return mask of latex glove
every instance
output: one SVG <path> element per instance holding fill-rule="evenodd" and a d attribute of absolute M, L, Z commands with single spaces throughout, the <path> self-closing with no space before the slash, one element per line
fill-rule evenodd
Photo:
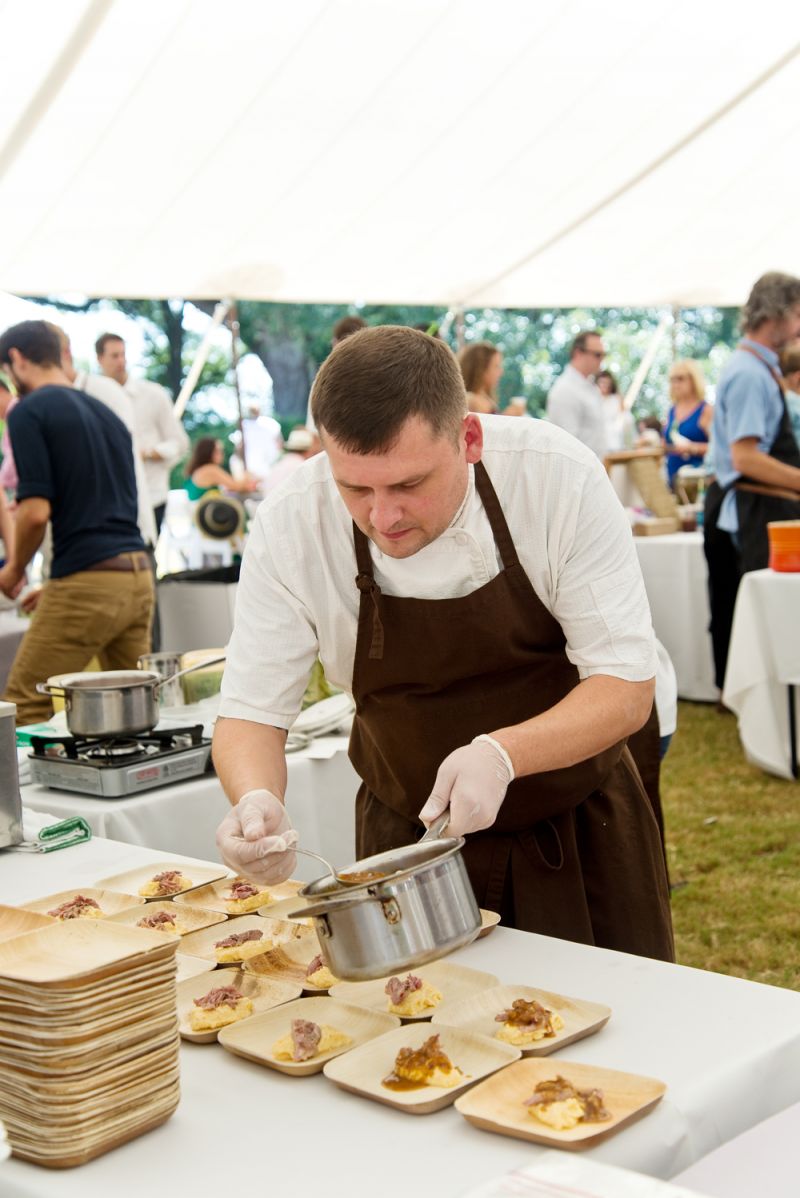
<path fill-rule="evenodd" d="M 449 807 L 450 818 L 445 835 L 460 836 L 490 827 L 495 821 L 509 785 L 515 775 L 509 755 L 498 742 L 485 735 L 476 738 L 468 745 L 455 750 L 443 762 L 438 770 L 432 793 L 420 813 L 420 819 L 428 826 Z"/>
<path fill-rule="evenodd" d="M 217 831 L 216 840 L 224 863 L 251 881 L 274 886 L 290 877 L 296 866 L 296 856 L 292 849 L 298 838 L 283 804 L 275 795 L 264 788 L 247 792 L 223 819 Z"/>

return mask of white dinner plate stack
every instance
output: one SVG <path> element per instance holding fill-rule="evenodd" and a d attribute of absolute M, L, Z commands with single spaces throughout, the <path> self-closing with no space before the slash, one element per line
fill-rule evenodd
<path fill-rule="evenodd" d="M 178 1033 L 176 1008 L 175 955 L 177 940 L 156 932 L 98 920 L 79 919 L 49 926 L 0 942 L 0 1112 L 14 1156 L 56 1169 L 81 1164 L 162 1123 L 175 1109 L 179 1100 Z"/>
<path fill-rule="evenodd" d="M 287 750 L 303 748 L 312 739 L 339 731 L 348 732 L 351 726 L 355 705 L 351 696 L 344 693 L 338 693 L 313 704 L 301 711 L 289 732 Z"/>

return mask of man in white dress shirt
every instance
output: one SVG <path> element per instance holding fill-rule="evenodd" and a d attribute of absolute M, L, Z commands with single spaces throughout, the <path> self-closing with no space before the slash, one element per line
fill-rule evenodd
<path fill-rule="evenodd" d="M 124 340 L 116 334 L 104 333 L 96 342 L 97 359 L 103 373 L 121 386 L 132 401 L 139 448 L 143 459 L 146 479 L 154 515 L 157 537 L 163 520 L 169 488 L 169 477 L 172 466 L 189 452 L 189 439 L 179 420 L 175 416 L 172 400 L 165 388 L 149 380 L 132 378 L 128 375 Z"/>
<path fill-rule="evenodd" d="M 337 346 L 315 378 L 311 409 L 325 452 L 305 464 L 260 506 L 246 548 L 214 742 L 214 764 L 233 807 L 219 828 L 218 841 L 225 862 L 267 885 L 291 876 L 295 835 L 282 802 L 286 783 L 284 745 L 318 655 L 331 682 L 351 692 L 357 702 L 349 756 L 364 782 L 356 802 L 356 846 L 359 857 L 411 842 L 446 810 L 449 835 L 466 836 L 465 861 L 480 904 L 500 911 L 506 925 L 667 959 L 672 950 L 667 881 L 657 822 L 625 740 L 652 718 L 656 655 L 648 604 L 628 523 L 598 458 L 550 424 L 467 414 L 463 382 L 454 356 L 444 343 L 408 328 L 384 327 L 361 331 Z"/>
<path fill-rule="evenodd" d="M 549 420 L 577 438 L 602 460 L 608 450 L 602 393 L 593 379 L 600 369 L 605 353 L 602 337 L 594 332 L 583 332 L 576 337 L 572 345 L 569 364 L 553 385 L 548 397 L 546 413 Z"/>

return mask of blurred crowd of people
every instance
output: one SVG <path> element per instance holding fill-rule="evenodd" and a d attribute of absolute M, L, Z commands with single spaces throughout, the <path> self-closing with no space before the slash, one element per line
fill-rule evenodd
<path fill-rule="evenodd" d="M 38 616 L 12 668 L 4 697 L 16 703 L 22 723 L 46 717 L 50 700 L 37 694 L 35 684 L 51 674 L 82 670 L 93 656 L 106 668 L 134 668 L 138 657 L 150 650 L 153 627 L 154 550 L 164 517 L 172 468 L 185 458 L 185 488 L 191 503 L 200 504 L 208 494 L 259 497 L 278 487 L 322 447 L 314 429 L 298 424 L 283 443 L 279 423 L 254 406 L 242 421 L 226 468 L 226 445 L 207 435 L 191 445 L 165 388 L 129 373 L 124 338 L 107 332 L 96 340 L 97 373 L 77 370 L 65 331 L 47 321 L 25 321 L 0 336 L 0 417 L 5 422 L 0 469 L 0 532 L 5 548 L 0 589 Z M 603 366 L 607 350 L 600 330 L 584 329 L 572 340 L 568 362 L 547 396 L 546 416 L 608 462 L 609 455 L 637 448 L 661 451 L 668 484 L 682 493 L 681 468 L 706 469 L 711 484 L 705 507 L 705 545 L 709 565 L 713 636 L 718 682 L 722 686 L 735 594 L 741 572 L 767 564 L 766 519 L 800 516 L 800 280 L 772 272 L 756 282 L 743 313 L 744 338 L 719 376 L 715 405 L 708 402 L 702 366 L 691 358 L 672 361 L 665 423 L 650 415 L 636 424 L 615 375 Z M 528 417 L 527 400 L 516 396 L 500 411 L 498 391 L 503 372 L 502 348 L 485 340 L 461 347 L 457 356 L 470 412 Z M 49 582 L 43 593 L 27 589 L 27 569 L 41 549 Z M 368 327 L 363 318 L 348 315 L 332 329 L 332 347 Z M 420 331 L 438 337 L 437 326 L 419 326 Z"/>

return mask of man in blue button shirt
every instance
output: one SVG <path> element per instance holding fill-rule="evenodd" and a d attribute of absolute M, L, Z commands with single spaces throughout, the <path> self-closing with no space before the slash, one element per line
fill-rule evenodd
<path fill-rule="evenodd" d="M 762 276 L 754 285 L 742 313 L 743 338 L 723 370 L 718 384 L 712 435 L 712 464 L 717 478 L 707 492 L 704 525 L 704 548 L 708 564 L 712 638 L 717 686 L 723 688 L 736 595 L 741 574 L 769 565 L 768 521 L 800 519 L 800 450 L 793 432 L 784 397 L 778 356 L 783 347 L 800 335 L 800 278 L 772 271 Z"/>
<path fill-rule="evenodd" d="M 104 669 L 134 669 L 140 655 L 149 651 L 154 590 L 149 561 L 137 524 L 137 495 L 131 434 L 117 415 L 101 402 L 72 386 L 61 365 L 61 343 L 54 327 L 40 320 L 15 325 L 0 337 L 0 363 L 12 376 L 22 401 L 9 415 L 9 431 L 18 474 L 15 548 L 11 559 L 0 570 L 0 590 L 11 598 L 18 592 L 28 565 L 41 544 L 47 524 L 52 521 L 53 549 L 51 576 L 12 666 L 4 697 L 17 705 L 17 723 L 27 724 L 47 718 L 52 709 L 49 697 L 37 694 L 36 685 L 53 674 L 82 671 L 96 654 Z"/>

